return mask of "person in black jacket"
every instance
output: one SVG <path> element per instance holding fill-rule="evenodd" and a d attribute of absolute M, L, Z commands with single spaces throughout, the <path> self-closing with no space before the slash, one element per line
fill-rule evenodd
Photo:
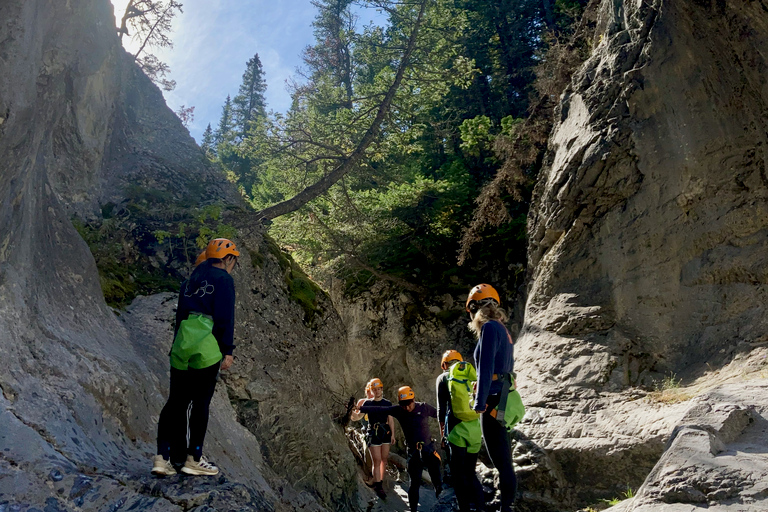
<path fill-rule="evenodd" d="M 407 469 L 410 476 L 411 483 L 408 493 L 411 512 L 417 512 L 423 468 L 427 469 L 431 477 L 437 497 L 442 491 L 442 482 L 440 470 L 440 459 L 436 452 L 430 433 L 428 419 L 437 417 L 437 410 L 430 405 L 422 402 L 414 402 L 415 394 L 409 386 L 403 386 L 398 389 L 398 406 L 382 407 L 362 406 L 355 411 L 364 413 L 375 412 L 389 415 L 397 419 L 404 433 L 408 455 Z"/>
<path fill-rule="evenodd" d="M 214 391 L 219 370 L 227 370 L 233 363 L 233 349 L 235 293 L 234 282 L 230 274 L 236 264 L 239 254 L 234 243 L 226 239 L 214 239 L 207 246 L 204 261 L 197 266 L 188 280 L 181 284 L 177 309 L 173 344 L 170 354 L 171 373 L 169 398 L 162 411 L 158 423 L 157 454 L 154 458 L 152 473 L 161 477 L 176 474 L 171 461 L 183 445 L 186 457 L 181 472 L 193 475 L 216 475 L 220 470 L 201 455 L 208 422 L 209 407 Z"/>

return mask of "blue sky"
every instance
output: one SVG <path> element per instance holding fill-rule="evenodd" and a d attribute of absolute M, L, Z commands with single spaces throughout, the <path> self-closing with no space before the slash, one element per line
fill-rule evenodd
<path fill-rule="evenodd" d="M 291 105 L 285 81 L 294 76 L 296 68 L 301 65 L 300 52 L 313 41 L 311 24 L 315 16 L 315 9 L 308 0 L 182 0 L 184 12 L 174 21 L 173 48 L 155 53 L 171 66 L 171 77 L 178 84 L 174 91 L 164 93 L 168 105 L 175 111 L 180 105 L 195 106 L 194 121 L 189 127 L 191 134 L 199 141 L 208 122 L 215 128 L 221 114 L 221 108 L 227 95 L 236 95 L 248 59 L 258 52 L 263 66 L 268 87 L 266 94 L 269 109 L 284 111 Z M 360 27 L 380 16 L 374 11 L 364 11 L 357 22 Z M 119 18 L 129 0 L 112 0 Z M 130 52 L 133 44 L 126 38 L 124 44 Z"/>

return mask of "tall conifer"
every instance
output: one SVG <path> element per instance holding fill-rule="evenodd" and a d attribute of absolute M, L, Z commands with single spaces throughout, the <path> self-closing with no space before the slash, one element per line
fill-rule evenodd
<path fill-rule="evenodd" d="M 248 60 L 238 94 L 232 101 L 232 110 L 234 127 L 239 137 L 245 137 L 255 120 L 266 117 L 266 101 L 264 95 L 267 87 L 258 53 Z"/>
<path fill-rule="evenodd" d="M 210 123 L 209 122 L 202 136 L 201 147 L 208 157 L 211 158 L 215 155 L 215 141 L 213 131 Z"/>
<path fill-rule="evenodd" d="M 225 103 L 222 109 L 222 114 L 219 123 L 219 125 L 214 135 L 216 144 L 219 144 L 226 141 L 230 141 L 233 128 L 232 103 L 230 95 L 228 95 L 225 101 Z"/>

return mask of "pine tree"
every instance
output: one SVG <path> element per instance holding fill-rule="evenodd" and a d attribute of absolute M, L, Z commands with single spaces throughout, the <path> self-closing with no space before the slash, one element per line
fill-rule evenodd
<path fill-rule="evenodd" d="M 201 148 L 209 158 L 213 158 L 216 152 L 215 148 L 215 144 L 214 135 L 210 123 L 209 123 L 203 133 L 201 145 Z"/>
<path fill-rule="evenodd" d="M 222 114 L 219 123 L 219 125 L 214 135 L 214 140 L 217 145 L 223 142 L 230 141 L 232 137 L 233 123 L 232 101 L 229 94 L 222 109 Z"/>
<path fill-rule="evenodd" d="M 318 9 L 318 14 L 313 22 L 314 34 L 317 43 L 304 49 L 303 59 L 308 71 L 309 87 L 318 87 L 321 82 L 329 82 L 332 87 L 337 88 L 337 95 L 330 103 L 329 108 L 351 108 L 354 89 L 354 76 L 353 39 L 355 32 L 356 17 L 351 10 L 351 0 L 312 0 L 312 4 Z"/>
<path fill-rule="evenodd" d="M 254 121 L 260 118 L 266 118 L 266 101 L 264 95 L 267 87 L 258 53 L 252 58 L 248 60 L 238 94 L 232 101 L 232 107 L 233 123 L 238 136 L 242 138 L 246 136 Z"/>

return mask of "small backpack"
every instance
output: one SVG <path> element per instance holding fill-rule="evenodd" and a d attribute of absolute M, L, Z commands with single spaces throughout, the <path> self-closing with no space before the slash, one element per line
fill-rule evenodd
<path fill-rule="evenodd" d="M 520 395 L 516 388 L 516 378 L 514 373 L 503 374 L 502 379 L 505 383 L 501 393 L 499 404 L 490 414 L 510 432 L 516 424 L 521 421 L 525 413 L 525 408 Z"/>
<path fill-rule="evenodd" d="M 479 414 L 473 410 L 474 403 L 473 384 L 477 379 L 477 375 L 474 367 L 468 362 L 462 361 L 454 364 L 449 371 L 448 385 L 451 400 L 450 406 L 451 412 L 455 417 L 461 421 L 471 421 L 479 418 Z"/>
<path fill-rule="evenodd" d="M 450 413 L 461 422 L 453 427 L 448 436 L 448 441 L 457 446 L 466 447 L 468 453 L 477 453 L 481 446 L 481 440 L 480 413 L 473 411 L 474 401 L 473 385 L 477 379 L 476 371 L 470 363 L 464 361 L 453 364 L 449 372 L 448 384 L 450 396 Z"/>

